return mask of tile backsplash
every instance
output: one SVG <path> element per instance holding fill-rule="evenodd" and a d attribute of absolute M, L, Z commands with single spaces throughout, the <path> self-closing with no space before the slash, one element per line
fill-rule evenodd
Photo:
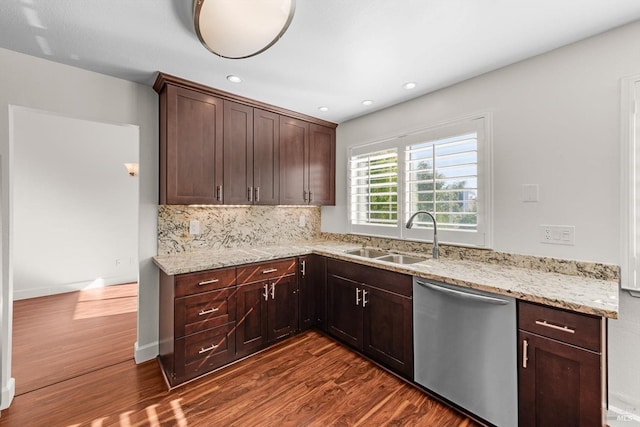
<path fill-rule="evenodd" d="M 158 211 L 158 255 L 164 255 L 203 250 L 216 250 L 230 248 L 272 245 L 279 245 L 316 239 L 320 236 L 320 207 L 264 206 L 204 206 L 160 205 Z M 192 219 L 200 222 L 200 235 L 189 235 L 189 223 Z"/>

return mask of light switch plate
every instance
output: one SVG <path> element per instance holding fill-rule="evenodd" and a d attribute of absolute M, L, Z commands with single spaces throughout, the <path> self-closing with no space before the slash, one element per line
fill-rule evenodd
<path fill-rule="evenodd" d="M 192 235 L 199 235 L 200 233 L 200 222 L 197 220 L 190 220 L 189 225 L 189 233 Z"/>
<path fill-rule="evenodd" d="M 575 226 L 557 225 L 539 225 L 539 239 L 541 243 L 563 245 L 575 245 Z"/>
<path fill-rule="evenodd" d="M 523 190 L 523 202 L 538 202 L 539 200 L 539 189 L 538 184 L 523 184 L 522 188 Z"/>

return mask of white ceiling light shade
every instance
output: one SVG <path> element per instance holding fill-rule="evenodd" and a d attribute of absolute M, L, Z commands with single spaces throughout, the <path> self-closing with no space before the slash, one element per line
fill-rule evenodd
<path fill-rule="evenodd" d="M 293 17 L 295 9 L 295 0 L 194 0 L 194 22 L 196 34 L 205 47 L 215 54 L 224 58 L 237 59 L 251 57 L 264 51 L 277 42 L 287 29 Z"/>

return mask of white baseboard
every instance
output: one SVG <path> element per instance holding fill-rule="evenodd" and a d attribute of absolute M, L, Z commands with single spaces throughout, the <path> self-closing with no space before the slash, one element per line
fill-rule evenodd
<path fill-rule="evenodd" d="M 57 285 L 52 287 L 31 289 L 25 289 L 23 290 L 14 288 L 13 293 L 13 301 L 53 295 L 77 291 L 89 288 L 98 287 L 103 287 L 120 284 L 137 282 L 138 280 L 137 276 L 119 276 L 101 280 L 100 285 L 96 285 L 95 281 L 86 281 L 74 283 Z"/>
<path fill-rule="evenodd" d="M 0 403 L 0 411 L 8 408 L 12 402 L 15 395 L 15 378 L 10 378 L 7 383 L 3 385 L 1 392 Z"/>
<path fill-rule="evenodd" d="M 159 352 L 158 342 L 149 343 L 142 346 L 139 346 L 137 341 L 134 345 L 134 359 L 137 365 L 138 364 L 154 359 L 158 356 Z"/>

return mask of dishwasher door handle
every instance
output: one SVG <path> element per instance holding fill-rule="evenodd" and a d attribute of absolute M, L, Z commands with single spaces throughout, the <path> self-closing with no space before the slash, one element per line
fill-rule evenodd
<path fill-rule="evenodd" d="M 483 302 L 491 304 L 502 305 L 506 305 L 510 302 L 499 298 L 498 298 L 475 294 L 456 290 L 445 287 L 440 286 L 429 282 L 423 282 L 418 280 L 415 282 L 424 287 L 431 289 L 435 291 L 449 294 L 456 297 Z"/>

